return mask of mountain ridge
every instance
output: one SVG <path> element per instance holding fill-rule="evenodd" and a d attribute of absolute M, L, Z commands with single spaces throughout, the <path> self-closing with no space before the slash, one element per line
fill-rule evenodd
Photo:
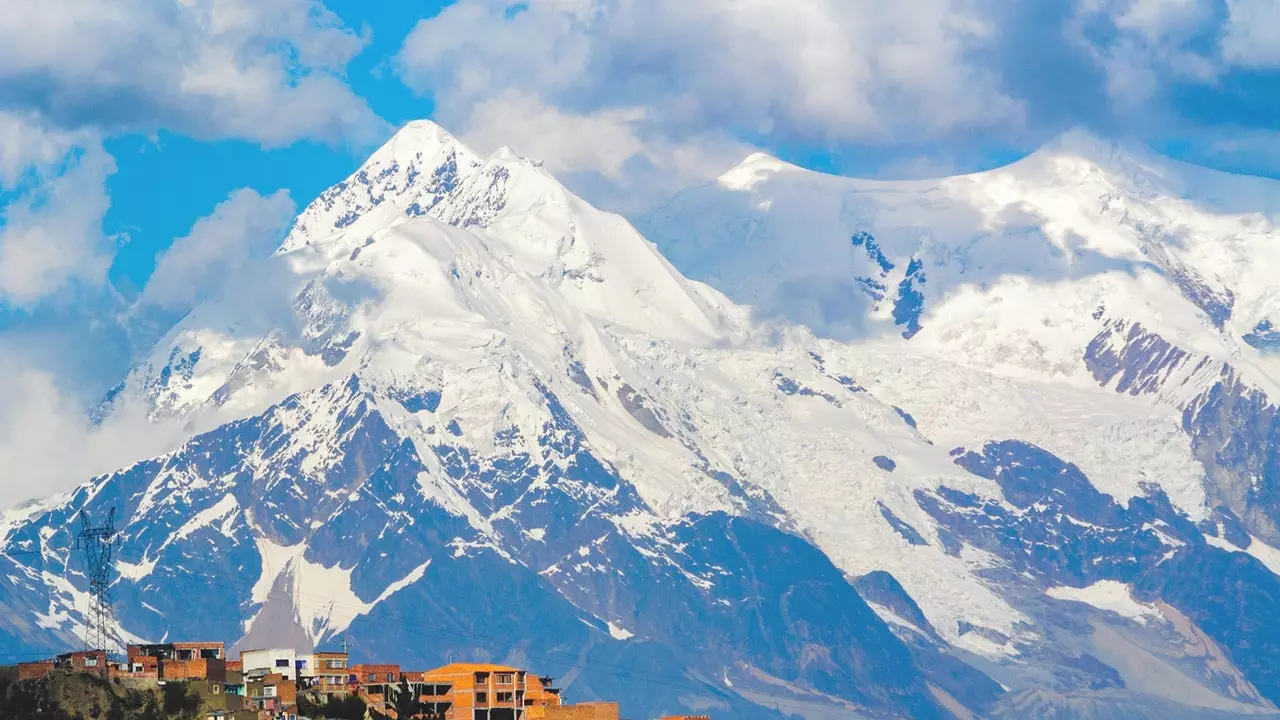
<path fill-rule="evenodd" d="M 442 651 L 544 661 L 572 672 L 584 696 L 615 696 L 643 711 L 715 709 L 717 715 L 761 717 L 788 707 L 810 717 L 943 716 L 952 708 L 993 715 L 1028 702 L 1109 708 L 1271 713 L 1280 690 L 1263 666 L 1246 660 L 1247 626 L 1266 625 L 1255 601 L 1276 591 L 1265 522 L 1280 508 L 1264 494 L 1236 496 L 1239 457 L 1216 463 L 1227 472 L 1206 480 L 1205 461 L 1225 432 L 1264 463 L 1270 435 L 1249 435 L 1270 402 L 1220 378 L 1268 378 L 1269 359 L 1238 372 L 1220 340 L 1253 290 L 1204 273 L 1200 285 L 1168 268 L 1201 267 L 1181 257 L 1134 274 L 1105 258 L 1128 252 L 1133 224 L 1118 220 L 1071 246 L 1098 267 L 1045 284 L 948 283 L 960 266 L 1010 265 L 1006 252 L 1067 236 L 1042 237 L 1035 223 L 994 212 L 1008 230 L 970 236 L 937 220 L 971 208 L 899 192 L 881 219 L 872 181 L 845 182 L 793 171 L 803 189 L 762 196 L 761 186 L 703 186 L 638 225 L 589 207 L 533 162 L 503 151 L 481 159 L 432 123 L 413 123 L 305 210 L 277 253 L 186 317 L 130 375 L 119 397 L 149 404 L 157 421 L 183 422 L 193 431 L 186 444 L 9 519 L 0 542 L 15 554 L 1 603 L 40 620 L 0 627 L 12 647 L 74 636 L 85 604 L 80 574 L 52 540 L 78 509 L 120 505 L 126 541 L 117 586 L 123 633 L 213 632 L 256 640 L 321 644 L 346 631 L 383 656 L 398 639 L 385 625 L 437 627 L 442 648 L 401 648 L 408 662 L 432 662 Z M 827 313 L 880 330 L 836 338 L 812 318 L 773 314 L 741 291 L 770 292 L 790 281 L 830 290 Z M 1048 591 L 1117 582 L 1138 602 L 1169 609 L 1141 622 Z M 684 686 L 641 696 L 589 660 L 671 668 Z M 1199 693 L 1191 703 L 1136 675 L 1121 648 L 1130 646 Z M 226 617 L 186 609 L 199 578 L 243 578 L 227 588 Z M 1205 566 L 1236 584 L 1238 608 L 1220 609 L 1221 594 L 1188 592 Z M 1105 214 L 1109 202 L 1140 203 L 1132 197 L 1075 196 L 1051 186 L 1063 205 Z M 970 249 L 963 262 L 922 238 L 930 219 Z M 1186 627 L 1200 625 L 1221 649 L 1214 657 L 1182 653 Z M 970 197 L 1019 203 L 1025 187 L 996 185 Z M 1220 328 L 1211 313 L 1225 286 L 1236 299 Z M 1062 257 L 1035 249 L 1011 260 L 1030 268 Z M 1033 297 L 1057 325 L 1038 331 Z M 784 272 L 760 257 L 795 259 Z M 754 262 L 725 263 L 724 247 Z M 1163 301 L 1177 313 L 1148 312 Z"/>

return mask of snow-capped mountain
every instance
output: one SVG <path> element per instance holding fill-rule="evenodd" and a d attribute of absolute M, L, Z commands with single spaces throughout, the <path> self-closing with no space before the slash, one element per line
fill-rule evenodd
<path fill-rule="evenodd" d="M 309 205 L 278 252 L 184 317 L 111 399 L 144 399 L 157 422 L 184 424 L 192 438 L 179 448 L 4 519 L 1 641 L 19 653 L 73 640 L 87 606 L 83 573 L 66 548 L 75 512 L 116 507 L 124 521 L 115 595 L 122 637 L 214 636 L 245 644 L 326 645 L 345 635 L 357 653 L 425 665 L 476 654 L 561 674 L 571 696 L 619 698 L 632 716 L 684 710 L 733 717 L 1205 716 L 1274 713 L 1280 694 L 1280 622 L 1267 607 L 1280 596 L 1276 490 L 1273 329 L 1280 316 L 1266 268 L 1278 268 L 1275 184 L 1208 174 L 1077 134 L 1005 170 L 930 183 L 873 183 L 818 175 L 757 155 L 713 184 L 687 191 L 635 227 L 576 198 L 538 165 L 506 150 L 482 158 L 430 122 L 409 124 L 357 172 Z"/>

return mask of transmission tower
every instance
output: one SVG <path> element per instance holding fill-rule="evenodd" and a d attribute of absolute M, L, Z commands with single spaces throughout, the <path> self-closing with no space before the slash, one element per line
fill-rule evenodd
<path fill-rule="evenodd" d="M 115 509 L 112 508 L 103 524 L 95 526 L 91 523 L 87 513 L 82 508 L 80 512 L 81 530 L 78 539 L 78 548 L 84 553 L 91 600 L 89 614 L 86 621 L 85 646 L 86 650 L 99 650 L 110 651 L 114 649 L 114 614 L 110 596 L 110 584 L 113 567 L 112 557 L 114 548 L 118 541 L 114 521 Z"/>

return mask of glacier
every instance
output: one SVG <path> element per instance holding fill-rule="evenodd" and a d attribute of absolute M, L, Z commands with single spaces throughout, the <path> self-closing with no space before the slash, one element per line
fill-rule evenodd
<path fill-rule="evenodd" d="M 70 549 L 75 514 L 116 508 L 123 520 L 115 596 L 121 638 L 210 637 L 247 645 L 329 646 L 345 638 L 355 654 L 426 666 L 459 656 L 499 660 L 559 676 L 570 697 L 618 699 L 629 716 L 708 711 L 717 717 L 1280 717 L 1280 621 L 1276 620 L 1280 426 L 1269 318 L 1278 317 L 1280 183 L 1213 173 L 1076 131 L 1011 166 L 970 176 L 898 183 L 825 176 L 758 154 L 710 184 L 689 189 L 633 223 L 575 197 L 538 163 L 504 148 L 484 157 L 427 120 L 407 124 L 355 173 L 306 207 L 280 248 L 181 319 L 93 414 L 107 418 L 122 402 L 142 403 L 155 423 L 184 428 L 180 445 L 0 519 L 0 643 L 17 657 L 77 642 L 87 607 L 83 569 Z"/>

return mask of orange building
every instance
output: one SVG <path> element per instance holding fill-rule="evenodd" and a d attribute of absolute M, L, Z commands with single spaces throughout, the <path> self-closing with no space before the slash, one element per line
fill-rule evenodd
<path fill-rule="evenodd" d="M 423 703 L 434 712 L 443 713 L 445 720 L 518 720 L 525 717 L 528 708 L 560 707 L 559 690 L 551 687 L 551 679 L 533 676 L 518 668 L 488 664 L 454 663 L 421 674 L 421 680 L 414 679 L 413 685 Z"/>
<path fill-rule="evenodd" d="M 531 707 L 526 710 L 525 720 L 619 720 L 619 704 L 610 702 L 589 702 L 569 705 L 538 707 Z"/>

